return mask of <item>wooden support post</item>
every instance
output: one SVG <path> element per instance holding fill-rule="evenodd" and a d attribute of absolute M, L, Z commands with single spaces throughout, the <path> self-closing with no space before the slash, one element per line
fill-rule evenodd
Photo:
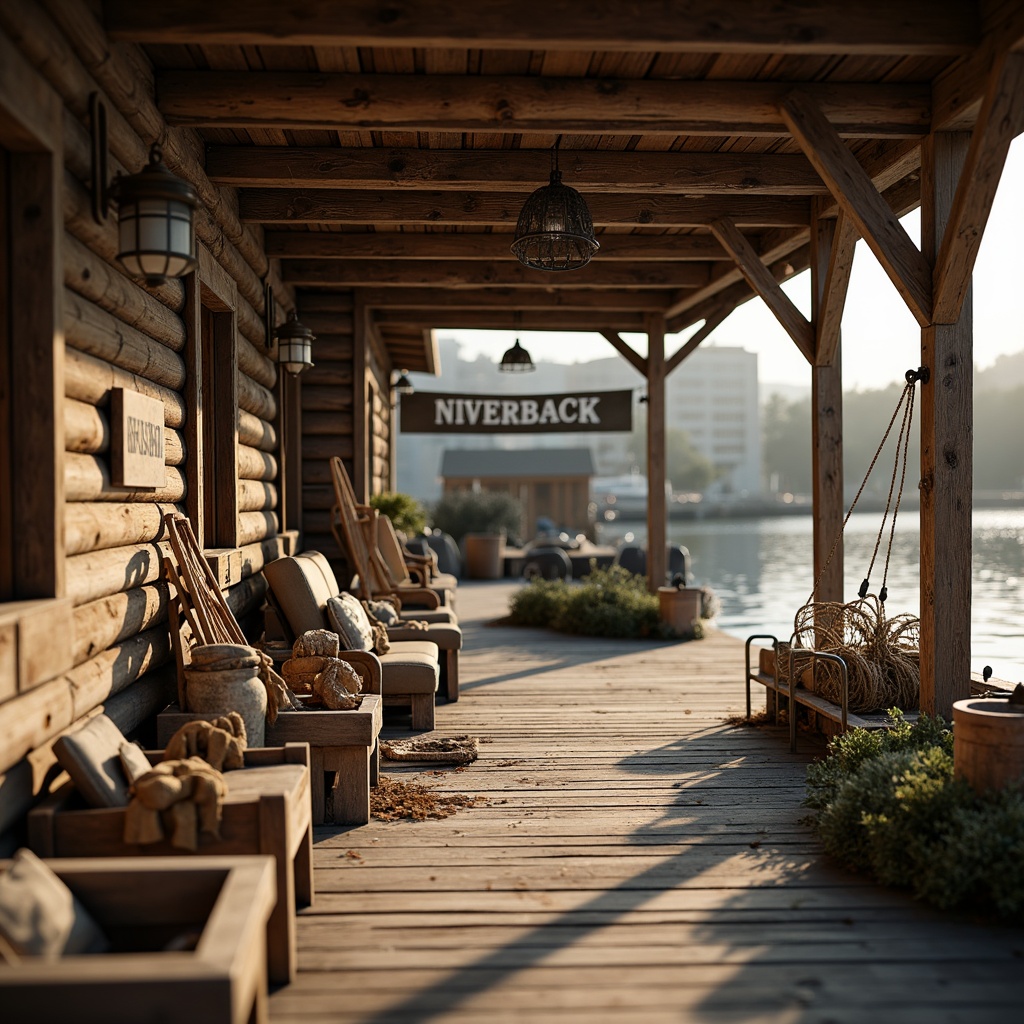
<path fill-rule="evenodd" d="M 838 325 L 845 296 L 845 285 L 838 295 L 828 293 L 833 276 L 834 252 L 844 233 L 836 221 L 820 217 L 816 208 L 811 235 L 812 313 L 816 336 L 821 339 L 821 320 L 827 313 L 835 322 L 835 336 L 823 346 L 819 343 L 812 371 L 812 415 L 813 571 L 815 580 L 822 579 L 815 593 L 815 600 L 842 602 L 844 598 L 843 578 L 844 572 L 843 542 L 840 533 L 844 517 L 843 464 L 842 372 Z"/>
<path fill-rule="evenodd" d="M 302 465 L 303 461 L 302 444 L 302 399 L 301 394 L 302 378 L 282 370 L 280 377 L 284 410 L 281 419 L 281 452 L 284 507 L 281 518 L 282 530 L 302 529 Z"/>
<path fill-rule="evenodd" d="M 648 314 L 645 319 L 648 340 L 647 377 L 648 400 L 647 407 L 647 475 L 648 479 L 647 548 L 648 587 L 655 594 L 658 587 L 664 585 L 667 564 L 666 551 L 667 536 L 665 491 L 666 471 L 666 429 L 665 352 L 664 348 L 665 324 L 661 314 Z"/>
<path fill-rule="evenodd" d="M 973 325 L 972 292 L 969 287 L 955 324 L 935 324 L 922 329 L 921 362 L 930 372 L 930 382 L 921 384 L 921 623 L 920 654 L 922 711 L 951 719 L 953 702 L 970 695 L 971 562 L 972 558 L 973 371 Z M 922 146 L 921 215 L 922 251 L 930 263 L 935 260 L 947 225 L 970 142 L 970 135 L 959 133 L 933 133 Z"/>
<path fill-rule="evenodd" d="M 185 278 L 185 305 L 182 317 L 186 332 L 186 344 L 184 354 L 186 378 L 184 393 L 187 415 L 183 428 L 187 455 L 185 468 L 186 490 L 186 512 L 192 524 L 200 549 L 206 547 L 204 480 L 203 405 L 203 357 L 201 287 L 198 273 L 194 272 Z"/>

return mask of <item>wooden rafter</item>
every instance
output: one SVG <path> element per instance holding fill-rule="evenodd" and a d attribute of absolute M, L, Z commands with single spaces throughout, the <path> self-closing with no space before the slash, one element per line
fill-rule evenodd
<path fill-rule="evenodd" d="M 411 149 L 350 147 L 342 148 L 317 148 L 216 146 L 208 149 L 206 169 L 211 181 L 243 188 L 445 189 L 523 192 L 547 182 L 551 161 L 550 150 Z M 588 192 L 663 192 L 667 193 L 809 195 L 828 194 L 824 184 L 804 155 L 671 152 L 617 152 L 563 148 L 559 167 L 574 187 Z"/>
<path fill-rule="evenodd" d="M 244 190 L 239 199 L 241 220 L 269 224 L 370 224 L 383 226 L 440 225 L 514 226 L 529 193 L 500 193 L 441 191 L 299 190 Z M 744 226 L 808 226 L 810 215 L 810 200 L 804 197 L 751 196 L 696 198 L 686 196 L 629 194 L 603 194 L 587 198 L 595 226 L 627 225 L 653 227 L 693 227 L 705 225 L 717 217 L 729 216 Z"/>
<path fill-rule="evenodd" d="M 374 312 L 375 319 L 378 324 L 413 324 L 424 327 L 508 330 L 512 328 L 526 330 L 555 330 L 571 332 L 600 332 L 604 330 L 638 332 L 644 331 L 647 313 L 607 310 L 516 310 L 514 316 L 508 308 L 469 310 L 432 307 L 421 309 L 382 309 Z"/>
<path fill-rule="evenodd" d="M 824 366 L 832 363 L 839 346 L 841 322 L 852 269 L 856 243 L 858 238 L 855 226 L 845 212 L 840 211 L 835 224 L 830 243 L 826 269 L 814 324 L 815 334 L 815 365 Z"/>
<path fill-rule="evenodd" d="M 670 374 L 687 358 L 694 352 L 727 317 L 732 311 L 731 307 L 709 316 L 701 327 L 667 359 L 665 367 L 666 376 Z"/>
<path fill-rule="evenodd" d="M 845 145 L 820 107 L 810 95 L 797 90 L 784 101 L 782 113 L 791 132 L 829 187 L 838 203 L 867 242 L 922 327 L 930 322 L 932 313 L 931 268 L 858 161 Z"/>
<path fill-rule="evenodd" d="M 783 291 L 754 249 L 732 221 L 724 217 L 712 223 L 711 229 L 722 244 L 732 255 L 739 269 L 752 288 L 757 292 L 809 362 L 813 362 L 813 327 Z"/>
<path fill-rule="evenodd" d="M 528 309 L 535 310 L 558 309 L 642 311 L 663 309 L 667 301 L 666 293 L 652 289 L 602 289 L 491 288 L 455 289 L 400 287 L 368 287 L 360 290 L 365 303 L 373 308 L 503 309 Z M 314 293 L 304 294 L 303 309 L 308 308 L 308 300 Z"/>
<path fill-rule="evenodd" d="M 453 288 L 512 287 L 536 288 L 549 282 L 550 275 L 525 266 L 514 260 L 499 262 L 461 261 L 337 260 L 296 260 L 285 263 L 282 276 L 286 283 L 310 286 L 341 286 L 345 287 L 402 286 Z M 558 285 L 568 288 L 679 288 L 698 287 L 708 283 L 708 268 L 689 262 L 651 262 L 643 263 L 610 262 L 602 264 L 591 264 L 568 275 Z"/>
<path fill-rule="evenodd" d="M 436 233 L 393 232 L 353 233 L 268 230 L 264 237 L 267 256 L 274 258 L 437 260 L 515 260 L 510 248 L 512 232 Z M 604 233 L 599 237 L 600 249 L 593 261 L 599 263 L 610 261 L 720 261 L 731 259 L 711 234 L 661 235 Z"/>
<path fill-rule="evenodd" d="M 410 0 L 383 8 L 375 4 L 339 4 L 324 0 L 292 5 L 263 0 L 178 0 L 167 8 L 151 8 L 134 0 L 105 0 L 105 23 L 112 37 L 151 43 L 223 43 L 250 45 L 336 45 L 353 46 L 636 51 L 642 52 L 775 53 L 961 54 L 977 41 L 979 25 L 973 6 L 950 0 L 903 0 L 898 4 L 875 0 L 845 6 L 830 0 L 777 3 L 767 6 L 754 0 L 732 0 L 726 8 L 717 0 L 701 0 L 683 5 L 648 3 L 626 5 L 560 6 L 536 0 L 474 7 L 431 0 Z"/>
<path fill-rule="evenodd" d="M 954 323 L 958 318 L 970 281 L 995 194 L 1011 142 L 1024 128 L 1024 54 L 1007 54 L 1000 59 L 993 70 L 960 179 L 934 270 L 934 322 L 939 323 Z"/>
<path fill-rule="evenodd" d="M 648 371 L 648 363 L 647 359 L 639 355 L 616 331 L 602 330 L 601 333 L 610 344 L 640 373 L 646 378 Z"/>
<path fill-rule="evenodd" d="M 783 135 L 786 129 L 778 108 L 795 85 L 784 82 L 637 80 L 604 79 L 442 75 L 360 75 L 288 72 L 166 71 L 158 74 L 159 107 L 169 124 L 195 127 L 519 133 L 525 132 L 690 135 Z M 839 133 L 849 137 L 922 137 L 930 126 L 930 89 L 913 84 L 803 83 Z"/>

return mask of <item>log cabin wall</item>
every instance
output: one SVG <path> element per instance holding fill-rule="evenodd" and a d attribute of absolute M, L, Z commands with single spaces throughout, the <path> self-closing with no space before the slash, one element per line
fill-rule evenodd
<path fill-rule="evenodd" d="M 370 345 L 368 349 L 366 371 L 365 413 L 367 417 L 366 442 L 364 449 L 367 454 L 366 476 L 369 495 L 376 495 L 392 489 L 392 394 L 391 385 L 392 363 L 379 331 L 374 325 L 370 332 Z"/>
<path fill-rule="evenodd" d="M 167 128 L 154 104 L 151 68 L 140 48 L 109 43 L 87 4 L 5 2 L 0 8 L 0 38 L 13 91 L 53 96 L 59 130 L 53 152 L 63 163 L 53 212 L 65 225 L 56 247 L 63 264 L 63 284 L 55 283 L 54 308 L 62 312 L 64 342 L 58 325 L 52 332 L 59 355 L 50 382 L 63 382 L 64 402 L 54 419 L 63 433 L 63 501 L 49 510 L 63 529 L 62 571 L 53 574 L 51 615 L 35 635 L 21 622 L 20 642 L 69 647 L 67 662 L 53 678 L 33 679 L 9 657 L 0 663 L 0 847 L 16 841 L 17 824 L 56 773 L 50 745 L 61 732 L 101 709 L 128 733 L 174 696 L 174 674 L 167 622 L 168 589 L 161 561 L 168 552 L 162 516 L 175 510 L 188 513 L 213 552 L 211 559 L 238 619 L 253 628 L 266 588 L 260 569 L 286 548 L 279 534 L 280 438 L 277 367 L 266 353 L 263 314 L 264 281 L 270 272 L 259 230 L 239 223 L 234 190 L 212 186 L 203 171 L 203 146 L 194 131 Z M 196 222 L 200 265 L 197 273 L 152 289 L 126 276 L 116 263 L 116 220 L 98 226 L 90 211 L 90 145 L 87 98 L 98 91 L 109 108 L 111 171 L 134 172 L 145 164 L 150 142 L 160 137 L 167 166 L 193 184 L 202 199 Z M 158 490 L 125 490 L 111 485 L 111 392 L 121 387 L 160 400 L 164 409 L 166 481 Z M 0 654 L 18 641 L 1 620 Z M 4 463 L 17 469 L 10 438 L 4 434 Z M 289 289 L 269 274 L 282 304 L 290 304 Z M 21 297 L 44 304 L 46 279 L 38 281 L 39 294 Z M 31 480 L 15 479 L 12 487 L 31 487 Z"/>
<path fill-rule="evenodd" d="M 314 366 L 302 376 L 302 528 L 305 548 L 321 550 L 343 573 L 342 555 L 331 533 L 330 512 L 334 499 L 328 460 L 335 455 L 341 457 L 351 477 L 354 471 L 354 450 L 355 366 L 353 324 L 353 297 L 351 291 L 324 294 L 301 293 L 297 300 L 302 321 L 317 334 L 313 349 Z"/>

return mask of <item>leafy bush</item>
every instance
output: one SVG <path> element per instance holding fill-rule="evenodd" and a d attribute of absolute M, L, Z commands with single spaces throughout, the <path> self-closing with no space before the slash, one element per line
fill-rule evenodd
<path fill-rule="evenodd" d="M 391 520 L 395 528 L 410 536 L 420 533 L 427 524 L 426 511 L 418 501 L 409 495 L 401 492 L 387 492 L 370 497 L 370 505 Z"/>
<path fill-rule="evenodd" d="M 910 887 L 917 896 L 943 908 L 967 906 L 988 908 L 1003 916 L 1024 919 L 1024 874 L 1018 869 L 1024 853 L 1024 794 L 1019 789 L 977 796 L 963 780 L 954 779 L 951 732 L 940 719 L 923 718 L 915 727 L 893 710 L 894 728 L 888 731 L 853 730 L 831 743 L 827 757 L 808 768 L 808 804 L 819 812 L 814 825 L 827 852 L 851 868 L 869 872 L 882 883 Z"/>
<path fill-rule="evenodd" d="M 449 534 L 459 543 L 468 533 L 503 533 L 512 538 L 518 537 L 521 527 L 523 512 L 521 503 L 510 494 L 490 491 L 465 491 L 446 494 L 431 508 L 431 518 L 435 528 Z"/>
<path fill-rule="evenodd" d="M 516 624 L 551 628 L 564 633 L 621 638 L 674 638 L 675 634 L 660 619 L 658 596 L 648 593 L 646 577 L 630 573 L 619 565 L 601 569 L 592 566 L 591 573 L 579 582 L 533 580 L 514 595 L 510 605 L 510 621 Z M 690 638 L 698 638 L 704 634 L 697 623 Z"/>

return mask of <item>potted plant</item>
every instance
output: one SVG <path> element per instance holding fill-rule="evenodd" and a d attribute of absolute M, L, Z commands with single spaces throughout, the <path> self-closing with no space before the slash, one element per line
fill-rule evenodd
<path fill-rule="evenodd" d="M 486 491 L 465 491 L 448 493 L 432 509 L 432 519 L 435 527 L 452 536 L 463 550 L 467 577 L 478 579 L 498 579 L 504 575 L 504 547 L 507 536 L 518 537 L 523 515 L 521 503 L 507 493 Z"/>

